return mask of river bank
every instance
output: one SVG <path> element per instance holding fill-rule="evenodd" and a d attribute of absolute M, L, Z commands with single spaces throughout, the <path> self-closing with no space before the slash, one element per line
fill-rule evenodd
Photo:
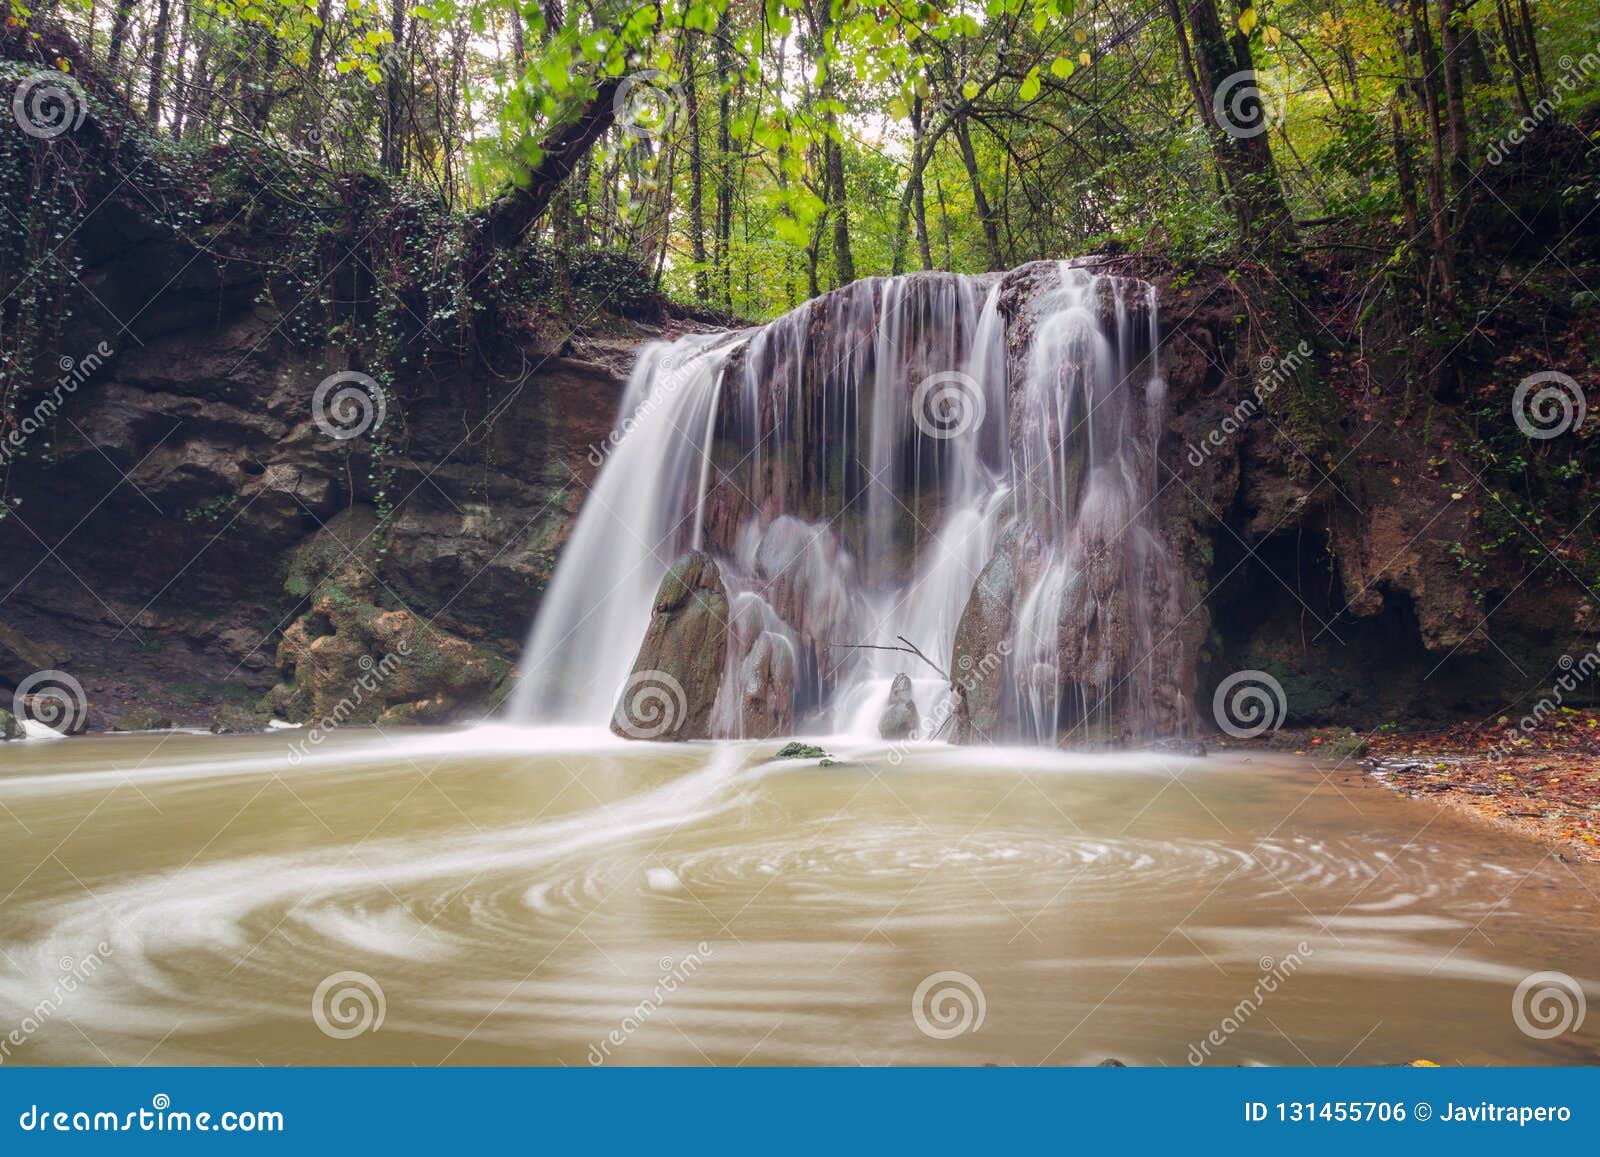
<path fill-rule="evenodd" d="M 1426 799 L 1552 847 L 1563 860 L 1600 865 L 1600 711 L 1562 709 L 1532 731 L 1523 731 L 1514 720 L 1504 716 L 1482 723 L 1463 722 L 1443 730 L 1428 733 L 1376 732 L 1370 739 L 1370 752 L 1363 762 L 1369 774 L 1396 792 Z"/>

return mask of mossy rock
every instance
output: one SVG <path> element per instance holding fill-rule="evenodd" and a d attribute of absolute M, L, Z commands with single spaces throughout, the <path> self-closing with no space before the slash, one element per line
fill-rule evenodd
<path fill-rule="evenodd" d="M 318 593 L 342 593 L 347 600 L 372 584 L 378 561 L 378 516 L 370 506 L 358 505 L 338 514 L 301 543 L 293 552 L 284 582 L 285 590 L 298 598 Z"/>
<path fill-rule="evenodd" d="M 116 732 L 133 732 L 171 729 L 173 725 L 171 717 L 154 708 L 144 707 L 136 707 L 126 712 L 113 722 L 110 729 Z"/>
<path fill-rule="evenodd" d="M 226 702 L 215 709 L 210 720 L 209 729 L 214 734 L 248 734 L 262 732 L 265 728 L 265 718 L 238 704 Z"/>
<path fill-rule="evenodd" d="M 307 612 L 285 631 L 276 656 L 281 679 L 258 707 L 289 721 L 318 723 L 326 728 L 348 724 L 440 723 L 485 711 L 510 676 L 510 665 L 500 657 L 425 622 L 408 610 L 385 610 L 347 589 L 324 581 Z"/>
<path fill-rule="evenodd" d="M 785 745 L 772 757 L 773 761 L 780 760 L 817 758 L 815 759 L 827 759 L 831 753 L 817 746 L 796 741 L 791 741 Z"/>
<path fill-rule="evenodd" d="M 21 725 L 13 714 L 6 710 L 0 708 L 0 740 L 7 741 L 21 737 Z"/>
<path fill-rule="evenodd" d="M 690 551 L 675 562 L 660 583 L 653 605 L 652 616 L 634 661 L 630 678 L 615 708 L 611 726 L 613 733 L 628 738 L 670 741 L 709 738 L 712 734 L 712 716 L 723 678 L 729 630 L 729 601 L 717 562 L 703 551 Z"/>

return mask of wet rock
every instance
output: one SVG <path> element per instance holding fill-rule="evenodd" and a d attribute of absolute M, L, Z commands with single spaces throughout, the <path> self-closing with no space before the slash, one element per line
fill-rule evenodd
<path fill-rule="evenodd" d="M 281 679 L 258 708 L 292 722 L 317 722 L 331 727 L 346 723 L 439 723 L 487 712 L 510 670 L 504 660 L 425 622 L 410 610 L 385 610 L 342 587 L 325 584 L 307 612 L 285 631 L 276 656 Z"/>
<path fill-rule="evenodd" d="M 210 717 L 209 730 L 214 734 L 222 735 L 255 733 L 265 730 L 265 717 L 256 714 L 242 705 L 229 703 L 218 706 Z"/>
<path fill-rule="evenodd" d="M 995 553 L 977 579 L 957 627 L 951 661 L 952 689 L 956 698 L 953 741 L 960 743 L 986 742 L 1000 733 L 1005 717 L 1005 661 L 1013 624 L 1013 604 L 1018 586 L 1014 538 L 997 545 Z"/>
<path fill-rule="evenodd" d="M 729 629 L 729 602 L 717 562 L 704 552 L 692 550 L 673 565 L 659 586 L 650 622 L 612 719 L 612 732 L 627 738 L 666 740 L 709 739 L 712 715 L 723 679 Z"/>
<path fill-rule="evenodd" d="M 111 724 L 110 730 L 120 732 L 133 732 L 170 729 L 173 725 L 172 717 L 154 708 L 138 707 L 125 712 Z"/>
<path fill-rule="evenodd" d="M 810 758 L 826 758 L 829 754 L 826 750 L 814 745 L 807 744 L 797 741 L 792 741 L 784 745 L 772 758 L 778 760 Z"/>
<path fill-rule="evenodd" d="M 757 636 L 739 666 L 737 675 L 740 712 L 740 734 L 745 737 L 763 738 L 788 730 L 792 721 L 794 662 L 787 641 L 764 631 Z"/>
<path fill-rule="evenodd" d="M 7 741 L 21 737 L 22 732 L 21 725 L 14 715 L 4 709 L 0 709 L 0 741 Z"/>
<path fill-rule="evenodd" d="M 912 685 L 909 676 L 902 672 L 895 675 L 891 685 L 889 701 L 879 720 L 879 730 L 881 738 L 893 740 L 904 739 L 914 736 L 920 725 L 920 716 L 912 695 Z"/>

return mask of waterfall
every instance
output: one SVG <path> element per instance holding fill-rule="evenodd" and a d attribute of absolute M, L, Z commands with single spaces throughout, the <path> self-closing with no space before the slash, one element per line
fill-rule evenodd
<path fill-rule="evenodd" d="M 874 733 L 895 674 L 907 673 L 921 714 L 939 729 L 952 701 L 950 680 L 993 679 L 984 713 L 963 707 L 967 738 L 1047 743 L 1151 735 L 1180 725 L 1170 683 L 1177 600 L 1175 568 L 1154 516 L 1156 455 L 1165 391 L 1157 359 L 1160 334 L 1154 287 L 1066 263 L 1037 263 L 1005 275 L 921 274 L 856 282 L 760 327 L 654 343 L 640 351 L 605 457 L 533 626 L 510 714 L 526 721 L 606 724 L 649 624 L 658 583 L 684 551 L 701 548 L 715 559 L 728 596 L 728 643 L 710 728 L 722 737 L 779 731 Z M 784 702 L 753 717 L 749 697 L 765 684 L 782 684 Z M 858 646 L 895 647 L 903 636 L 928 657 Z"/>

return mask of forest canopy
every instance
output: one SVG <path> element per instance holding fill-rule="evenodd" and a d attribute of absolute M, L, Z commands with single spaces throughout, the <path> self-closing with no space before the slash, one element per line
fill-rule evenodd
<path fill-rule="evenodd" d="M 1580 123 L 1600 92 L 1600 23 L 1594 6 L 1518 0 L 1282 0 L 993 0 L 953 5 L 807 0 L 713 0 L 671 3 L 354 0 L 53 0 L 33 8 L 8 0 L 12 30 L 61 27 L 164 147 L 198 154 L 224 143 L 271 151 L 327 177 L 368 176 L 419 191 L 443 210 L 489 220 L 497 244 L 524 240 L 627 251 L 672 296 L 749 317 L 770 316 L 855 277 L 927 268 L 975 272 L 1105 247 L 1161 248 L 1180 259 L 1293 250 L 1305 229 L 1347 223 L 1336 243 L 1370 249 L 1406 276 L 1433 310 L 1455 305 L 1472 206 L 1501 196 L 1483 174 L 1514 160 L 1521 140 L 1559 122 Z M 71 75 L 73 61 L 44 62 Z"/>

